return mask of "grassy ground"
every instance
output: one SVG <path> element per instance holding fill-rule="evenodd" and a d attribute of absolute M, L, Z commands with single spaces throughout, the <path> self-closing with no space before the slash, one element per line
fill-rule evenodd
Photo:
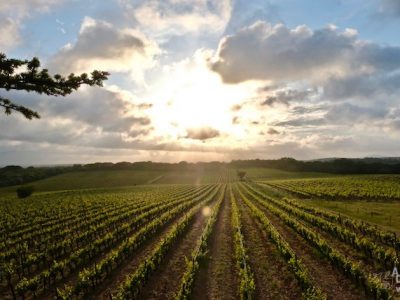
<path fill-rule="evenodd" d="M 348 201 L 350 200 L 342 201 L 312 200 L 302 200 L 302 203 L 314 207 L 324 208 L 336 212 L 382 226 L 387 229 L 400 233 L 400 202 L 386 202 L 378 201 L 380 202 L 368 201 Z"/>
<path fill-rule="evenodd" d="M 34 185 L 36 192 L 82 189 L 103 188 L 107 188 L 145 184 L 205 184 L 223 181 L 224 182 L 233 181 L 237 180 L 236 169 L 206 170 L 198 169 L 200 170 L 194 170 L 167 172 L 138 170 L 127 170 L 87 171 L 65 173 L 30 183 L 26 185 Z M 278 170 L 262 168 L 244 169 L 248 177 L 254 180 L 258 179 L 260 180 L 298 178 L 320 177 L 333 176 L 329 174 L 319 173 L 311 173 L 289 172 Z M 0 194 L 7 194 L 15 192 L 16 186 L 0 188 Z"/>
<path fill-rule="evenodd" d="M 25 184 L 34 186 L 36 192 L 52 191 L 101 188 L 109 188 L 147 184 L 206 184 L 218 182 L 226 182 L 232 180 L 236 180 L 236 172 L 226 169 L 219 170 L 196 170 L 165 172 L 161 171 L 129 170 L 85 171 L 66 173 Z M 0 195 L 15 193 L 16 186 L 0 188 Z"/>

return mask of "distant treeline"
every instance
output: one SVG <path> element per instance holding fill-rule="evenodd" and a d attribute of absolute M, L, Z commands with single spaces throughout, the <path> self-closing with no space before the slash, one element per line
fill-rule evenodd
<path fill-rule="evenodd" d="M 188 163 L 183 161 L 179 163 L 161 163 L 148 161 L 144 162 L 95 163 L 89 164 L 78 164 L 70 166 L 38 167 L 7 166 L 0 169 L 0 186 L 6 186 L 22 184 L 67 172 L 78 171 L 113 170 L 144 170 L 167 171 L 186 171 L 203 169 L 208 170 L 227 168 L 239 169 L 256 167 L 277 169 L 289 171 L 304 172 L 318 172 L 342 174 L 400 174 L 400 158 L 375 158 L 347 159 L 343 158 L 319 160 L 307 161 L 302 161 L 291 158 L 282 158 L 275 160 L 235 160 L 229 163 L 219 162 L 216 161 L 212 162 Z"/>
<path fill-rule="evenodd" d="M 17 185 L 49 177 L 69 171 L 72 168 L 68 167 L 30 167 L 24 168 L 20 166 L 7 166 L 3 168 L 0 168 L 0 186 L 4 186 Z"/>
<path fill-rule="evenodd" d="M 400 173 L 400 158 L 371 158 L 351 159 L 341 158 L 321 160 L 304 161 L 296 160 L 292 158 L 283 158 L 275 160 L 239 160 L 233 161 L 229 164 L 235 168 L 239 168 L 260 167 L 277 169 L 289 171 L 304 172 L 317 172 L 343 174 L 387 174 Z"/>

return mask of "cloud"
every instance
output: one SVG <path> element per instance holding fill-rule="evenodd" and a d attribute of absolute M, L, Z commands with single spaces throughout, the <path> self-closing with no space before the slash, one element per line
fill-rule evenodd
<path fill-rule="evenodd" d="M 236 116 L 235 115 L 232 119 L 232 124 L 237 125 L 235 124 L 240 124 L 240 117 Z"/>
<path fill-rule="evenodd" d="M 130 29 L 118 29 L 111 24 L 103 21 L 95 20 L 86 16 L 82 23 L 79 34 L 75 43 L 67 45 L 62 49 L 51 59 L 50 64 L 52 68 L 64 73 L 73 72 L 87 72 L 93 70 L 94 68 L 106 71 L 117 72 L 128 72 L 132 74 L 133 78 L 142 79 L 142 72 L 154 66 L 155 62 L 154 57 L 161 52 L 158 46 L 147 38 L 140 32 Z"/>
<path fill-rule="evenodd" d="M 232 112 L 236 112 L 241 110 L 242 109 L 242 105 L 238 104 L 236 104 L 232 106 L 231 109 Z"/>
<path fill-rule="evenodd" d="M 281 21 L 281 20 L 277 6 L 270 1 L 262 0 L 254 0 L 250 1 L 246 0 L 235 0 L 234 3 L 231 17 L 225 31 L 225 34 L 229 34 L 237 32 L 240 29 L 246 26 L 248 26 L 259 20 L 267 20 L 270 22 L 277 22 Z"/>
<path fill-rule="evenodd" d="M 369 74 L 382 71 L 388 72 L 400 69 L 400 47 L 382 46 L 357 39 L 357 32 L 353 29 L 339 30 L 333 26 L 321 29 L 313 30 L 304 25 L 291 29 L 282 24 L 273 25 L 262 22 L 257 22 L 251 26 L 244 28 L 233 35 L 226 36 L 220 41 L 218 49 L 214 58 L 210 65 L 211 69 L 220 74 L 225 83 L 236 83 L 248 80 L 268 80 L 272 81 L 295 80 L 303 80 L 321 82 L 332 76 L 342 77 L 359 74 Z"/>
<path fill-rule="evenodd" d="M 398 83 L 400 80 L 400 73 L 392 73 L 380 72 L 369 75 L 350 75 L 345 78 L 332 77 L 324 83 L 323 92 L 324 97 L 331 100 L 344 100 L 354 98 L 366 101 L 374 99 L 385 98 L 398 95 L 400 88 Z"/>
<path fill-rule="evenodd" d="M 400 17 L 400 1 L 396 0 L 382 0 L 380 5 L 380 9 L 379 10 L 381 14 L 393 17 Z"/>
<path fill-rule="evenodd" d="M 223 32 L 227 23 L 230 19 L 232 7 L 231 0 L 158 0 L 142 1 L 140 5 L 133 6 L 130 1 L 121 0 L 120 3 L 128 12 L 131 17 L 132 15 L 144 30 L 153 32 L 154 35 L 181 35 L 187 33 L 207 32 L 209 34 L 212 32 L 216 34 Z"/>
<path fill-rule="evenodd" d="M 297 117 L 299 118 L 295 118 L 285 121 L 277 122 L 273 124 L 274 126 L 287 127 L 318 127 L 322 125 L 326 125 L 327 123 L 325 119 L 323 118 L 315 117 L 317 118 L 301 117 Z"/>
<path fill-rule="evenodd" d="M 325 116 L 325 117 L 329 123 L 337 123 L 341 124 L 345 123 L 356 124 L 355 122 L 365 122 L 370 124 L 371 121 L 383 120 L 388 115 L 389 111 L 388 107 L 384 106 L 377 105 L 370 107 L 361 106 L 348 103 L 340 103 L 342 104 L 337 104 L 330 107 Z"/>
<path fill-rule="evenodd" d="M 269 92 L 265 99 L 261 104 L 261 105 L 270 106 L 280 103 L 281 104 L 289 105 L 290 102 L 295 101 L 302 101 L 316 92 L 312 90 L 300 90 L 286 89 L 284 90 L 278 90 L 273 92 Z"/>
<path fill-rule="evenodd" d="M 353 138 L 349 136 L 332 135 L 313 133 L 300 140 L 300 146 L 307 147 L 311 149 L 317 149 L 321 151 L 327 150 L 332 152 L 341 151 L 344 153 L 348 150 L 355 148 L 356 144 Z"/>
<path fill-rule="evenodd" d="M 273 128 L 269 128 L 267 132 L 267 133 L 271 135 L 276 135 L 281 133 L 277 130 Z"/>
<path fill-rule="evenodd" d="M 209 127 L 204 127 L 200 128 L 193 128 L 187 129 L 187 133 L 186 138 L 191 139 L 200 140 L 204 140 L 211 139 L 219 136 L 220 135 L 219 131 L 213 128 Z"/>
<path fill-rule="evenodd" d="M 51 8 L 56 5 L 61 5 L 66 0 L 15 0 L 13 1 L 0 1 L 0 47 L 1 51 L 13 49 L 23 43 L 20 31 L 23 26 L 23 23 L 26 18 L 32 17 L 33 14 L 38 13 L 42 13 L 50 11 Z"/>
<path fill-rule="evenodd" d="M 152 132 L 152 126 L 150 118 L 141 108 L 141 104 L 135 104 L 133 97 L 129 97 L 128 93 L 114 88 L 86 87 L 64 98 L 45 97 L 35 94 L 19 93 L 11 92 L 6 96 L 15 100 L 15 102 L 38 111 L 42 115 L 41 119 L 30 123 L 18 114 L 14 114 L 7 118 L 1 118 L 0 123 L 3 129 L 0 133 L 0 140 L 25 141 L 40 143 L 50 143 L 64 145 L 94 146 L 99 147 L 103 145 L 111 148 L 128 147 L 133 147 L 138 143 L 137 139 L 146 140 Z"/>
<path fill-rule="evenodd" d="M 5 50 L 11 49 L 20 44 L 22 40 L 21 39 L 19 31 L 20 27 L 19 23 L 16 21 L 10 18 L 4 18 L 0 19 L 0 29 L 1 33 L 0 38 L 0 49 Z"/>
<path fill-rule="evenodd" d="M 380 105 L 380 103 L 367 103 L 337 102 L 335 103 L 325 102 L 316 107 L 311 107 L 296 106 L 290 109 L 285 121 L 272 122 L 272 125 L 277 126 L 284 127 L 288 130 L 296 131 L 301 130 L 310 132 L 310 130 L 321 130 L 329 128 L 338 132 L 346 127 L 346 132 L 353 130 L 364 130 L 368 128 L 371 130 L 382 130 L 383 123 L 389 124 L 389 120 L 394 120 L 396 114 L 386 105 Z"/>
<path fill-rule="evenodd" d="M 66 1 L 64 0 L 15 0 L 11 1 L 0 1 L 0 13 L 4 13 L 14 17 L 21 18 L 29 16 L 34 12 L 48 12 L 52 6 L 60 5 Z"/>

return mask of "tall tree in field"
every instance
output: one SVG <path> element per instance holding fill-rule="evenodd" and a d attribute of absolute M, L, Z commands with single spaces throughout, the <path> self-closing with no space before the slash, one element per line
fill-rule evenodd
<path fill-rule="evenodd" d="M 104 80 L 107 80 L 109 73 L 95 70 L 89 76 L 85 73 L 78 75 L 71 74 L 66 77 L 58 74 L 54 75 L 50 75 L 47 69 L 41 69 L 39 59 L 35 57 L 31 60 L 8 59 L 5 54 L 0 53 L 0 89 L 11 90 L 23 90 L 29 92 L 34 92 L 51 96 L 66 96 L 79 88 L 83 84 L 94 86 L 102 86 Z M 15 103 L 12 100 L 2 97 L 0 93 L 0 107 L 5 108 L 5 114 L 9 115 L 14 111 L 18 112 L 24 115 L 27 119 L 40 118 L 39 113 L 29 108 Z"/>
<path fill-rule="evenodd" d="M 239 171 L 238 169 L 237 173 L 237 177 L 238 176 L 240 181 L 243 181 L 245 176 L 246 176 L 246 172 L 244 171 Z"/>

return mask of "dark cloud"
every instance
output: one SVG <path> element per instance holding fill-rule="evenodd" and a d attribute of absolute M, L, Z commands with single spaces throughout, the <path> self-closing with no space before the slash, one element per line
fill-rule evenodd
<path fill-rule="evenodd" d="M 298 117 L 300 118 L 296 118 L 285 121 L 279 122 L 273 124 L 274 126 L 287 127 L 301 127 L 305 126 L 318 127 L 322 125 L 326 125 L 326 121 L 324 118 L 306 117 Z"/>
<path fill-rule="evenodd" d="M 269 128 L 267 132 L 269 135 L 276 135 L 281 133 L 277 130 L 273 128 Z"/>
<path fill-rule="evenodd" d="M 236 112 L 241 110 L 242 109 L 242 105 L 237 104 L 235 105 L 234 105 L 231 107 L 231 111 Z"/>
<path fill-rule="evenodd" d="M 154 104 L 148 103 L 141 103 L 137 105 L 137 108 L 142 110 L 143 108 L 143 110 L 148 109 L 154 106 L 152 105 Z"/>
<path fill-rule="evenodd" d="M 213 128 L 209 127 L 203 127 L 201 128 L 195 128 L 187 129 L 187 133 L 186 138 L 190 139 L 203 140 L 211 139 L 219 136 L 220 135 L 219 131 Z"/>
<path fill-rule="evenodd" d="M 312 113 L 320 111 L 324 109 L 325 108 L 321 106 L 317 106 L 313 105 L 314 106 L 295 106 L 290 108 L 290 112 L 295 115 L 311 114 Z"/>
<path fill-rule="evenodd" d="M 232 124 L 240 124 L 240 118 L 238 116 L 234 116 L 232 119 Z"/>
<path fill-rule="evenodd" d="M 282 104 L 289 105 L 290 102 L 295 101 L 302 101 L 316 92 L 309 90 L 298 90 L 288 89 L 286 90 L 279 90 L 268 96 L 266 98 L 261 104 L 262 105 L 268 106 L 272 106 L 279 103 Z"/>
<path fill-rule="evenodd" d="M 277 96 L 267 96 L 267 98 L 260 104 L 263 105 L 268 106 L 272 106 L 276 103 L 281 103 L 278 98 Z M 283 102 L 283 104 L 288 104 L 287 102 Z"/>

